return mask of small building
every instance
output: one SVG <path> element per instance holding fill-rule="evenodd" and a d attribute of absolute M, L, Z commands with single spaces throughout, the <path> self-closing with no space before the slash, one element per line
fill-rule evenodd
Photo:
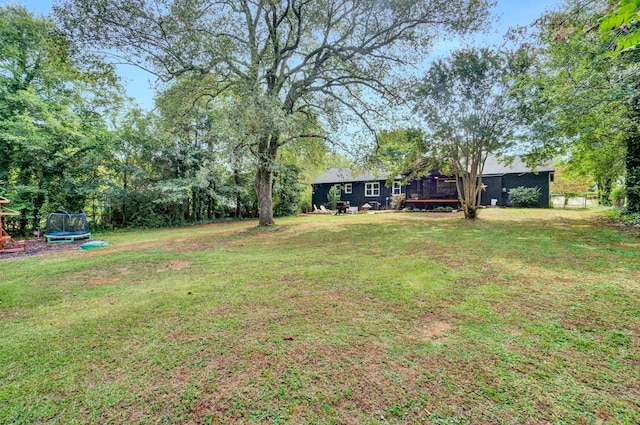
<path fill-rule="evenodd" d="M 455 177 L 447 176 L 434 169 L 424 176 L 413 179 L 405 185 L 400 184 L 403 176 L 396 176 L 392 187 L 386 187 L 387 177 L 383 175 L 375 175 L 367 171 L 354 176 L 349 168 L 333 168 L 312 181 L 313 194 L 312 199 L 313 204 L 318 206 L 327 204 L 327 196 L 332 186 L 336 186 L 340 191 L 340 200 L 349 202 L 351 206 L 362 207 L 366 202 L 374 208 L 389 208 L 392 194 L 405 194 L 407 208 L 433 210 L 438 207 L 446 207 L 459 208 L 459 203 Z M 554 167 L 549 164 L 531 169 L 516 157 L 508 166 L 495 157 L 489 157 L 486 161 L 482 178 L 483 190 L 481 197 L 481 206 L 512 206 L 508 194 L 509 190 L 519 186 L 540 188 L 538 207 L 550 207 L 550 183 L 553 179 Z"/>

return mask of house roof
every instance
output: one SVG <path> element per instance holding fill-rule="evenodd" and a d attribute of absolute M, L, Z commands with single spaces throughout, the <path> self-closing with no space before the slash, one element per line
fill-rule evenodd
<path fill-rule="evenodd" d="M 486 161 L 482 176 L 499 175 L 513 173 L 518 174 L 534 172 L 539 172 L 554 171 L 555 169 L 552 163 L 546 163 L 536 167 L 528 167 L 519 157 L 515 157 L 509 165 L 504 164 L 504 159 L 493 156 L 489 156 Z"/>
<path fill-rule="evenodd" d="M 367 170 L 362 171 L 361 174 L 353 175 L 351 170 L 348 168 L 332 168 L 312 181 L 311 184 L 336 183 L 372 181 L 386 180 L 388 176 L 381 173 L 377 173 L 375 174 Z M 403 177 L 397 176 L 398 180 Z"/>
<path fill-rule="evenodd" d="M 483 176 L 501 175 L 510 173 L 519 174 L 534 172 L 539 172 L 554 171 L 555 167 L 550 162 L 543 165 L 531 168 L 521 161 L 520 157 L 515 157 L 509 165 L 504 165 L 504 159 L 498 158 L 490 155 L 486 160 L 483 172 Z M 363 171 L 355 176 L 349 168 L 332 168 L 312 181 L 311 184 L 339 183 L 358 182 L 387 180 L 388 176 L 381 173 L 373 173 L 367 170 Z M 399 180 L 403 177 L 399 175 L 395 178 Z"/>

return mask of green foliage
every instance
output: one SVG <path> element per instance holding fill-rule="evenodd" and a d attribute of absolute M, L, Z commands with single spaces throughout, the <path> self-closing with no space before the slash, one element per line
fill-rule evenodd
<path fill-rule="evenodd" d="M 402 209 L 404 205 L 406 196 L 405 194 L 397 194 L 391 196 L 390 204 L 391 208 L 396 209 Z"/>
<path fill-rule="evenodd" d="M 445 207 L 439 206 L 440 207 L 436 207 L 433 211 L 438 212 L 451 212 L 454 210 L 453 208 L 449 206 Z"/>
<path fill-rule="evenodd" d="M 517 208 L 533 208 L 538 206 L 538 201 L 540 194 L 540 188 L 536 187 L 527 187 L 521 186 L 514 188 L 510 189 L 508 193 L 509 198 L 513 206 Z"/>
<path fill-rule="evenodd" d="M 35 17 L 21 6 L 1 6 L 0 11 L 0 191 L 6 196 L 17 200 L 21 214 L 21 231 L 36 227 L 47 213 L 60 208 L 72 211 L 81 209 L 91 200 L 101 182 L 98 169 L 109 156 L 104 120 L 100 116 L 104 104 L 118 102 L 118 87 L 113 85 L 113 73 L 109 67 L 88 62 L 79 63 L 72 55 L 72 48 L 48 20 Z"/>
<path fill-rule="evenodd" d="M 478 29 L 488 14 L 489 0 L 451 0 L 447 2 L 412 0 L 400 2 L 356 2 L 345 8 L 320 0 L 297 2 L 241 2 L 226 0 L 212 3 L 206 0 L 153 2 L 125 0 L 102 2 L 98 7 L 90 0 L 63 0 L 53 8 L 61 25 L 79 46 L 100 51 L 118 50 L 121 57 L 143 67 L 154 70 L 163 82 L 185 77 L 189 81 L 184 87 L 190 100 L 203 99 L 224 107 L 228 143 L 255 157 L 255 190 L 259 201 L 261 225 L 273 225 L 272 179 L 280 149 L 294 140 L 314 140 L 325 135 L 317 133 L 319 118 L 333 126 L 344 124 L 347 116 L 357 117 L 366 124 L 378 118 L 380 109 L 372 106 L 374 100 L 397 98 L 399 94 L 388 84 L 390 76 L 400 75 L 400 69 L 422 61 L 431 46 L 430 40 L 440 31 L 462 34 Z"/>
<path fill-rule="evenodd" d="M 498 155 L 514 144 L 516 124 L 513 118 L 514 105 L 509 95 L 509 90 L 512 86 L 516 75 L 522 72 L 522 65 L 516 66 L 521 60 L 519 53 L 493 51 L 486 48 L 470 48 L 453 52 L 450 58 L 438 60 L 433 63 L 414 92 L 414 107 L 428 123 L 429 131 L 425 136 L 426 142 L 417 148 L 420 153 L 412 155 L 418 160 L 412 167 L 423 170 L 438 166 L 443 174 L 457 176 L 462 182 L 460 191 L 465 218 L 474 219 L 478 211 L 482 170 L 487 157 L 491 155 Z"/>
<path fill-rule="evenodd" d="M 640 226 L 640 213 L 636 212 L 635 213 L 631 213 L 623 214 L 622 217 L 625 223 L 629 225 L 631 225 Z"/>
<path fill-rule="evenodd" d="M 640 43 L 640 0 L 622 0 L 617 3 L 616 7 L 605 15 L 601 20 L 599 29 L 602 36 L 606 38 L 613 37 L 616 51 L 626 51 L 637 48 Z"/>
<path fill-rule="evenodd" d="M 616 181 L 622 174 L 623 168 L 619 165 L 625 149 L 624 137 L 628 124 L 624 100 L 628 87 L 624 80 L 624 63 L 618 58 L 607 57 L 608 47 L 597 31 L 592 31 L 594 22 L 602 12 L 606 2 L 593 2 L 587 7 L 572 8 L 568 5 L 562 11 L 546 13 L 538 22 L 538 38 L 530 49 L 531 43 L 527 43 L 524 49 L 532 62 L 528 72 L 522 75 L 512 93 L 521 103 L 518 118 L 522 120 L 524 130 L 522 137 L 531 147 L 530 157 L 533 162 L 556 157 L 560 154 L 570 154 L 570 168 L 583 175 L 591 177 L 602 187 L 604 181 Z"/>
<path fill-rule="evenodd" d="M 274 179 L 274 187 L 273 191 L 274 201 L 274 216 L 281 217 L 294 215 L 300 213 L 301 205 L 301 196 L 305 186 L 301 184 L 299 180 L 300 170 L 295 165 L 281 166 Z"/>
<path fill-rule="evenodd" d="M 383 130 L 377 136 L 375 147 L 370 158 L 371 167 L 379 166 L 390 172 L 390 177 L 388 183 L 392 183 L 396 175 L 403 174 L 409 171 L 418 172 L 415 165 L 421 163 L 424 159 L 424 154 L 428 149 L 424 131 L 416 128 L 409 128 L 405 129 Z"/>
<path fill-rule="evenodd" d="M 164 93 L 159 102 L 159 115 L 133 110 L 121 118 L 118 124 L 119 130 L 115 132 L 114 155 L 111 168 L 115 174 L 104 196 L 109 211 L 104 215 L 112 226 L 131 226 L 158 227 L 193 222 L 206 222 L 227 216 L 230 212 L 226 206 L 237 206 L 237 217 L 241 217 L 245 210 L 241 204 L 248 202 L 252 179 L 243 173 L 232 156 L 228 162 L 234 166 L 230 171 L 223 163 L 228 159 L 217 150 L 217 142 L 209 128 L 210 114 L 194 106 L 184 114 L 178 112 L 188 99 L 171 98 L 172 93 Z"/>
<path fill-rule="evenodd" d="M 630 213 L 640 213 L 640 93 L 637 93 L 630 102 L 630 108 L 629 116 L 636 119 L 626 136 L 627 147 L 626 158 L 626 167 L 625 186 L 627 198 L 627 203 L 626 210 Z M 640 81 L 637 81 L 638 88 L 640 91 Z"/>
<path fill-rule="evenodd" d="M 332 186 L 328 192 L 327 197 L 327 207 L 332 210 L 335 210 L 336 208 L 337 203 L 340 199 L 340 191 L 336 185 Z"/>
<path fill-rule="evenodd" d="M 215 75 L 183 74 L 164 89 L 157 98 L 157 107 L 153 113 L 145 113 L 122 101 L 109 66 L 83 58 L 47 19 L 34 17 L 22 7 L 3 6 L 0 11 L 0 193 L 12 199 L 22 216 L 9 220 L 9 225 L 23 233 L 37 226 L 48 213 L 56 209 L 75 211 L 84 209 L 93 220 L 92 226 L 107 228 L 128 227 L 160 227 L 222 219 L 230 215 L 237 218 L 254 217 L 258 212 L 255 184 L 257 158 L 247 146 L 257 146 L 267 128 L 282 133 L 279 156 L 269 163 L 275 178 L 273 186 L 274 211 L 276 215 L 291 215 L 301 210 L 301 192 L 310 190 L 307 184 L 324 164 L 327 151 L 323 132 L 315 115 L 310 113 L 288 116 L 274 99 L 262 93 L 233 97 L 245 90 L 235 86 L 232 95 L 214 100 L 210 92 L 217 82 Z"/>
<path fill-rule="evenodd" d="M 514 93 L 522 102 L 520 118 L 525 117 L 523 121 L 527 130 L 523 135 L 534 148 L 532 159 L 551 158 L 559 154 L 570 154 L 570 170 L 588 176 L 597 182 L 603 202 L 607 205 L 611 200 L 610 192 L 616 183 L 624 179 L 630 208 L 640 211 L 640 196 L 635 196 L 633 181 L 637 181 L 636 166 L 640 157 L 636 148 L 638 138 L 640 110 L 637 106 L 640 90 L 638 83 L 638 52 L 631 46 L 639 31 L 637 0 L 615 2 L 599 1 L 586 3 L 568 3 L 562 10 L 545 14 L 538 22 L 538 39 L 532 44 L 538 47 L 530 53 L 534 65 L 521 81 Z M 599 25 L 601 31 L 594 31 Z"/>
<path fill-rule="evenodd" d="M 622 208 L 625 202 L 626 194 L 626 188 L 625 188 L 621 186 L 616 186 L 612 191 L 610 195 L 610 200 L 613 206 L 618 208 Z"/>

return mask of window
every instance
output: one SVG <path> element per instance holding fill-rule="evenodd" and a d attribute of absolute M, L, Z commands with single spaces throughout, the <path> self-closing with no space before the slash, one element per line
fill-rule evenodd
<path fill-rule="evenodd" d="M 402 193 L 401 185 L 400 182 L 394 182 L 393 185 L 392 190 L 392 194 L 394 195 L 398 195 Z"/>
<path fill-rule="evenodd" d="M 334 184 L 334 188 L 335 187 L 338 194 L 341 194 L 341 188 L 340 184 Z"/>
<path fill-rule="evenodd" d="M 440 179 L 436 180 L 436 192 L 438 198 L 446 198 L 453 199 L 457 198 L 457 194 L 456 181 L 455 179 L 448 179 Z"/>
<path fill-rule="evenodd" d="M 379 182 L 368 182 L 370 183 L 365 183 L 365 196 L 368 197 L 376 197 L 380 195 L 380 186 Z"/>
<path fill-rule="evenodd" d="M 346 183 L 344 186 L 344 193 L 347 194 L 351 194 L 352 192 L 352 183 Z"/>

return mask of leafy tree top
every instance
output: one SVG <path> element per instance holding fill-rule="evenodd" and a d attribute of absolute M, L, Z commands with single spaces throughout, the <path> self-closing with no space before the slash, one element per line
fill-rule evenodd
<path fill-rule="evenodd" d="M 615 40 L 615 51 L 625 51 L 637 49 L 640 44 L 640 0 L 622 0 L 614 4 L 614 8 L 602 18 L 599 29 L 601 34 L 606 37 L 613 35 Z"/>

